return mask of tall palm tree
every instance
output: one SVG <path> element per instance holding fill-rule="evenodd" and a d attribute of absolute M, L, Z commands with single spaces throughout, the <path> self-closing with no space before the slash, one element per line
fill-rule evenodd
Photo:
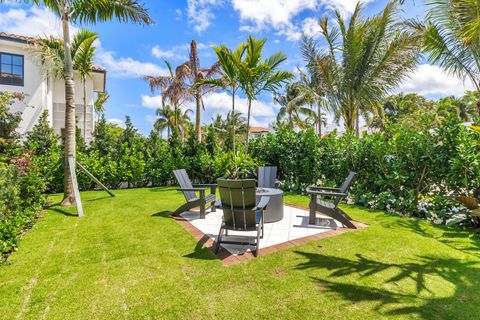
<path fill-rule="evenodd" d="M 480 92 L 480 2 L 477 0 L 429 0 L 430 8 L 427 15 L 428 24 L 414 23 L 412 25 L 423 32 L 424 38 L 424 50 L 428 55 L 429 59 L 432 63 L 436 64 L 449 73 L 454 75 L 463 80 L 468 79 L 473 83 L 477 91 Z M 480 100 L 477 100 L 477 111 L 480 116 Z"/>
<path fill-rule="evenodd" d="M 105 91 L 106 92 L 99 92 L 94 102 L 94 109 L 97 116 L 97 121 L 99 121 L 101 117 L 105 112 L 105 105 L 107 101 L 108 101 L 110 97 L 109 93 Z"/>
<path fill-rule="evenodd" d="M 347 131 L 354 131 L 359 137 L 359 121 L 360 115 L 370 113 L 381 114 L 379 102 L 387 93 L 398 85 L 416 65 L 420 54 L 419 50 L 420 38 L 416 33 L 406 30 L 397 22 L 398 4 L 397 0 L 388 4 L 383 11 L 377 15 L 369 18 L 361 18 L 362 4 L 358 3 L 348 23 L 344 19 L 340 13 L 336 11 L 336 24 L 329 23 L 328 17 L 320 19 L 321 34 L 326 42 L 327 49 L 319 49 L 314 39 L 310 37 L 303 37 L 302 53 L 307 65 L 307 69 L 321 85 L 327 99 L 337 118 L 343 118 Z"/>
<path fill-rule="evenodd" d="M 241 89 L 247 97 L 248 105 L 246 143 L 245 154 L 248 154 L 249 140 L 249 135 L 252 101 L 256 100 L 262 92 L 267 91 L 275 93 L 280 87 L 283 84 L 294 77 L 291 72 L 277 70 L 280 64 L 287 59 L 286 55 L 282 52 L 278 52 L 266 59 L 262 58 L 262 52 L 266 39 L 255 39 L 250 35 L 246 42 L 246 57 L 238 66 L 238 82 Z"/>
<path fill-rule="evenodd" d="M 298 124 L 297 125 L 303 121 L 301 116 L 315 118 L 315 113 L 309 108 L 304 106 L 309 102 L 310 98 L 308 91 L 302 90 L 304 86 L 300 83 L 291 83 L 287 85 L 284 95 L 276 94 L 275 93 L 274 100 L 275 103 L 281 106 L 281 107 L 277 115 L 277 122 L 281 122 L 287 116 L 287 123 L 289 128 L 293 130 L 294 124 Z"/>
<path fill-rule="evenodd" d="M 82 29 L 75 36 L 73 40 L 72 47 L 73 67 L 78 73 L 82 79 L 83 89 L 83 137 L 86 142 L 87 105 L 87 92 L 86 83 L 87 77 L 91 76 L 92 69 L 94 65 L 93 60 L 95 53 L 95 49 L 94 42 L 99 38 L 97 33 L 90 31 L 87 29 Z"/>
<path fill-rule="evenodd" d="M 242 43 L 233 51 L 225 45 L 215 46 L 213 48 L 217 56 L 219 67 L 220 65 L 219 78 L 208 78 L 197 80 L 197 85 L 205 85 L 214 88 L 226 90 L 232 96 L 232 109 L 231 114 L 236 115 L 235 108 L 235 99 L 239 86 L 238 66 L 242 63 L 246 49 L 246 43 Z M 233 124 L 231 132 L 233 152 L 235 157 L 235 140 L 236 133 L 235 124 Z"/>
<path fill-rule="evenodd" d="M 212 77 L 219 72 L 219 64 L 217 63 L 213 64 L 210 68 L 201 68 L 200 61 L 197 44 L 195 40 L 192 40 L 190 47 L 190 59 L 186 64 L 189 68 L 192 85 L 192 94 L 194 98 L 196 103 L 195 118 L 195 133 L 196 133 L 198 142 L 202 142 L 201 119 L 201 110 L 203 106 L 202 96 L 208 91 L 206 86 L 199 83 L 200 80 L 212 78 Z"/>
<path fill-rule="evenodd" d="M 75 203 L 75 199 L 73 185 L 68 164 L 68 157 L 76 155 L 76 151 L 75 136 L 76 132 L 75 109 L 75 99 L 73 72 L 73 62 L 71 56 L 70 27 L 70 23 L 78 23 L 82 24 L 86 23 L 95 24 L 99 22 L 109 21 L 115 18 L 121 22 L 131 21 L 137 23 L 151 24 L 152 22 L 146 9 L 136 1 L 132 0 L 103 0 L 99 1 L 89 0 L 28 0 L 24 1 L 38 5 L 42 5 L 48 8 L 61 19 L 62 23 L 63 44 L 64 52 L 64 71 L 66 108 L 65 112 L 64 167 L 64 198 L 61 205 L 71 205 Z M 6 0 L 0 0 L 1 3 Z"/>

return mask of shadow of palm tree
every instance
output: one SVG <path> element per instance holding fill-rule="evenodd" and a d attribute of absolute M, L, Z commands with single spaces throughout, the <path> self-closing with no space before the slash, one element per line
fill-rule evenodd
<path fill-rule="evenodd" d="M 480 299 L 478 291 L 480 266 L 480 261 L 466 261 L 458 259 L 435 256 L 420 256 L 407 263 L 388 263 L 376 261 L 357 253 L 354 260 L 319 254 L 295 251 L 309 260 L 296 266 L 300 269 L 324 269 L 330 271 L 329 279 L 311 278 L 317 283 L 317 287 L 334 294 L 339 295 L 348 303 L 353 303 L 366 301 L 379 302 L 374 309 L 383 316 L 394 315 L 413 315 L 425 319 L 432 319 L 436 313 L 443 314 L 440 318 L 451 319 L 460 317 L 452 308 L 445 311 L 446 306 L 458 305 L 471 299 Z M 379 285 L 365 286 L 361 280 L 362 285 L 355 284 L 350 277 L 357 275 L 360 280 L 387 271 L 394 274 L 383 283 L 395 283 L 401 292 L 384 289 Z M 448 282 L 455 288 L 455 293 L 447 297 L 438 297 L 436 292 L 427 285 L 437 277 Z M 405 294 L 401 284 L 405 280 L 414 280 L 416 287 L 416 294 Z M 473 310 L 470 314 L 478 314 L 480 308 L 473 304 L 468 305 Z M 343 283 L 342 278 L 348 275 L 349 279 L 348 283 Z M 338 278 L 338 283 L 330 278 Z"/>
<path fill-rule="evenodd" d="M 463 253 L 467 253 L 475 256 L 476 257 L 480 257 L 480 239 L 479 235 L 466 228 L 460 227 L 449 227 L 441 225 L 430 225 L 428 229 L 425 226 L 425 222 L 420 219 L 402 219 L 401 221 L 395 222 L 394 226 L 397 228 L 399 227 L 416 233 L 421 236 L 434 239 L 452 248 L 460 251 Z M 383 226 L 388 227 L 393 226 L 393 223 L 384 223 Z"/>

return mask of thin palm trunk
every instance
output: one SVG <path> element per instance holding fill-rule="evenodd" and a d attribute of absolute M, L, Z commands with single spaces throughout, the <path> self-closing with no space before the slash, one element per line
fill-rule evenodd
<path fill-rule="evenodd" d="M 356 112 L 355 130 L 355 134 L 358 139 L 360 136 L 360 115 L 358 109 Z"/>
<path fill-rule="evenodd" d="M 236 132 L 235 129 L 235 121 L 233 121 L 232 126 L 232 148 L 234 156 L 235 158 L 235 148 L 236 150 L 235 141 Z M 236 116 L 235 115 L 235 97 L 236 91 L 235 87 L 232 87 L 232 117 Z"/>
<path fill-rule="evenodd" d="M 248 100 L 248 111 L 247 116 L 246 141 L 245 155 L 248 155 L 249 143 L 250 129 L 250 125 L 251 107 L 251 102 L 252 102 L 250 98 Z"/>
<path fill-rule="evenodd" d="M 61 205 L 71 205 L 75 204 L 75 200 L 73 184 L 70 173 L 70 169 L 68 163 L 68 157 L 71 156 L 75 157 L 76 144 L 75 135 L 75 130 L 76 126 L 75 119 L 75 107 L 74 98 L 75 94 L 73 74 L 73 66 L 71 54 L 70 41 L 69 18 L 69 13 L 65 3 L 63 8 L 62 17 L 63 36 L 65 55 L 65 98 L 66 102 L 65 109 L 65 120 L 64 153 L 64 196 Z"/>
<path fill-rule="evenodd" d="M 84 120 L 83 132 L 84 138 L 85 143 L 86 141 L 86 134 L 87 116 L 87 107 L 86 88 L 86 77 L 83 77 L 83 94 L 84 112 L 84 116 L 83 114 Z"/>
<path fill-rule="evenodd" d="M 198 142 L 201 143 L 202 141 L 201 122 L 200 116 L 201 110 L 201 96 L 199 91 L 198 88 L 195 94 L 196 104 L 196 113 L 195 126 L 195 130 L 197 137 Z"/>
<path fill-rule="evenodd" d="M 321 136 L 322 134 L 322 119 L 321 106 L 319 101 L 317 104 L 318 121 L 317 125 L 318 135 Z"/>

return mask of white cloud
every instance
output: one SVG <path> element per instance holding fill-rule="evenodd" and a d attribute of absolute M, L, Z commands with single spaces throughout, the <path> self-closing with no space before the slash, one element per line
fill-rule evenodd
<path fill-rule="evenodd" d="M 162 106 L 162 97 L 161 95 L 151 96 L 145 95 L 141 95 L 141 104 L 144 108 L 145 107 L 153 109 L 161 108 Z"/>
<path fill-rule="evenodd" d="M 205 111 L 202 117 L 204 120 L 207 113 L 212 116 L 219 114 L 226 116 L 231 109 L 232 98 L 228 93 L 224 92 L 217 93 L 217 92 L 207 94 L 202 98 L 205 106 Z M 267 127 L 269 123 L 275 120 L 276 114 L 273 103 L 268 103 L 260 100 L 252 101 L 251 113 L 252 111 L 251 124 L 253 126 L 258 126 Z M 246 117 L 248 109 L 248 103 L 247 99 L 236 96 L 235 103 L 236 111 L 241 112 Z M 194 108 L 193 103 L 189 108 Z"/>
<path fill-rule="evenodd" d="M 195 31 L 199 34 L 206 30 L 211 24 L 211 22 L 216 18 L 212 11 L 213 7 L 221 5 L 223 2 L 223 0 L 188 0 L 187 14 L 189 19 L 189 23 L 193 25 Z"/>
<path fill-rule="evenodd" d="M 446 73 L 439 67 L 437 66 L 426 64 L 422 64 L 411 74 L 409 79 L 405 80 L 399 87 L 398 92 L 402 92 L 409 93 L 413 92 L 433 98 L 454 95 L 458 96 L 463 95 L 466 90 L 470 90 L 474 88 L 473 84 L 469 81 L 464 82 L 460 79 Z"/>
<path fill-rule="evenodd" d="M 264 30 L 272 29 L 276 30 L 277 34 L 285 36 L 289 40 L 298 40 L 303 32 L 313 33 L 315 29 L 313 22 L 314 18 L 308 18 L 303 21 L 297 21 L 298 14 L 308 10 L 317 16 L 322 7 L 328 10 L 338 10 L 344 15 L 349 15 L 353 12 L 358 0 L 247 0 L 230 0 L 233 8 L 239 15 L 242 24 L 239 30 L 251 33 L 255 33 Z M 207 29 L 215 18 L 212 10 L 223 3 L 223 0 L 188 0 L 188 7 L 187 9 L 188 17 L 196 32 L 200 33 Z M 363 3 L 367 3 L 373 0 L 367 0 Z"/>
<path fill-rule="evenodd" d="M 184 61 L 188 60 L 188 56 L 190 47 L 190 43 L 186 43 L 186 44 L 174 46 L 168 49 L 162 49 L 159 45 L 155 45 L 152 49 L 151 52 L 154 57 L 169 60 L 167 59 L 176 60 L 180 60 Z M 210 46 L 203 43 L 197 43 L 197 49 L 200 50 L 210 48 Z"/>
<path fill-rule="evenodd" d="M 117 125 L 122 128 L 125 128 L 125 122 L 123 120 L 114 118 L 110 118 L 112 119 L 107 119 L 107 122 L 113 124 Z"/>
<path fill-rule="evenodd" d="M 37 6 L 33 6 L 28 9 L 12 8 L 7 11 L 0 14 L 0 30 L 4 32 L 9 33 L 27 36 L 50 36 L 61 37 L 62 33 L 61 34 L 62 27 L 60 19 L 52 13 L 49 9 Z M 71 27 L 71 31 L 72 35 L 76 33 L 78 29 L 74 27 Z"/>
<path fill-rule="evenodd" d="M 170 59 L 174 57 L 175 57 L 175 55 L 174 50 L 171 49 L 167 50 L 163 50 L 157 45 L 152 48 L 152 55 L 156 57 L 157 58 Z"/>
<path fill-rule="evenodd" d="M 154 116 L 150 115 L 146 115 L 145 118 L 146 121 L 152 124 L 155 123 L 156 118 Z"/>
<path fill-rule="evenodd" d="M 119 57 L 117 58 L 115 53 L 110 51 L 105 51 L 99 48 L 96 59 L 99 64 L 107 68 L 108 76 L 119 78 L 139 78 L 148 75 L 153 76 L 168 75 L 168 70 L 152 63 L 146 62 L 141 62 L 130 57 Z"/>
<path fill-rule="evenodd" d="M 302 23 L 302 32 L 306 35 L 312 37 L 317 37 L 320 35 L 321 29 L 320 27 L 318 18 L 311 17 L 305 18 Z"/>

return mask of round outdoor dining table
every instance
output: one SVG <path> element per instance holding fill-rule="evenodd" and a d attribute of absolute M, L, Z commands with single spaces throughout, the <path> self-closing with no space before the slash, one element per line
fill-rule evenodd
<path fill-rule="evenodd" d="M 267 223 L 276 222 L 282 220 L 284 215 L 283 210 L 283 191 L 279 189 L 271 188 L 257 188 L 256 193 L 256 197 L 257 203 L 262 196 L 266 196 L 270 198 L 267 206 L 264 212 L 264 222 Z"/>

